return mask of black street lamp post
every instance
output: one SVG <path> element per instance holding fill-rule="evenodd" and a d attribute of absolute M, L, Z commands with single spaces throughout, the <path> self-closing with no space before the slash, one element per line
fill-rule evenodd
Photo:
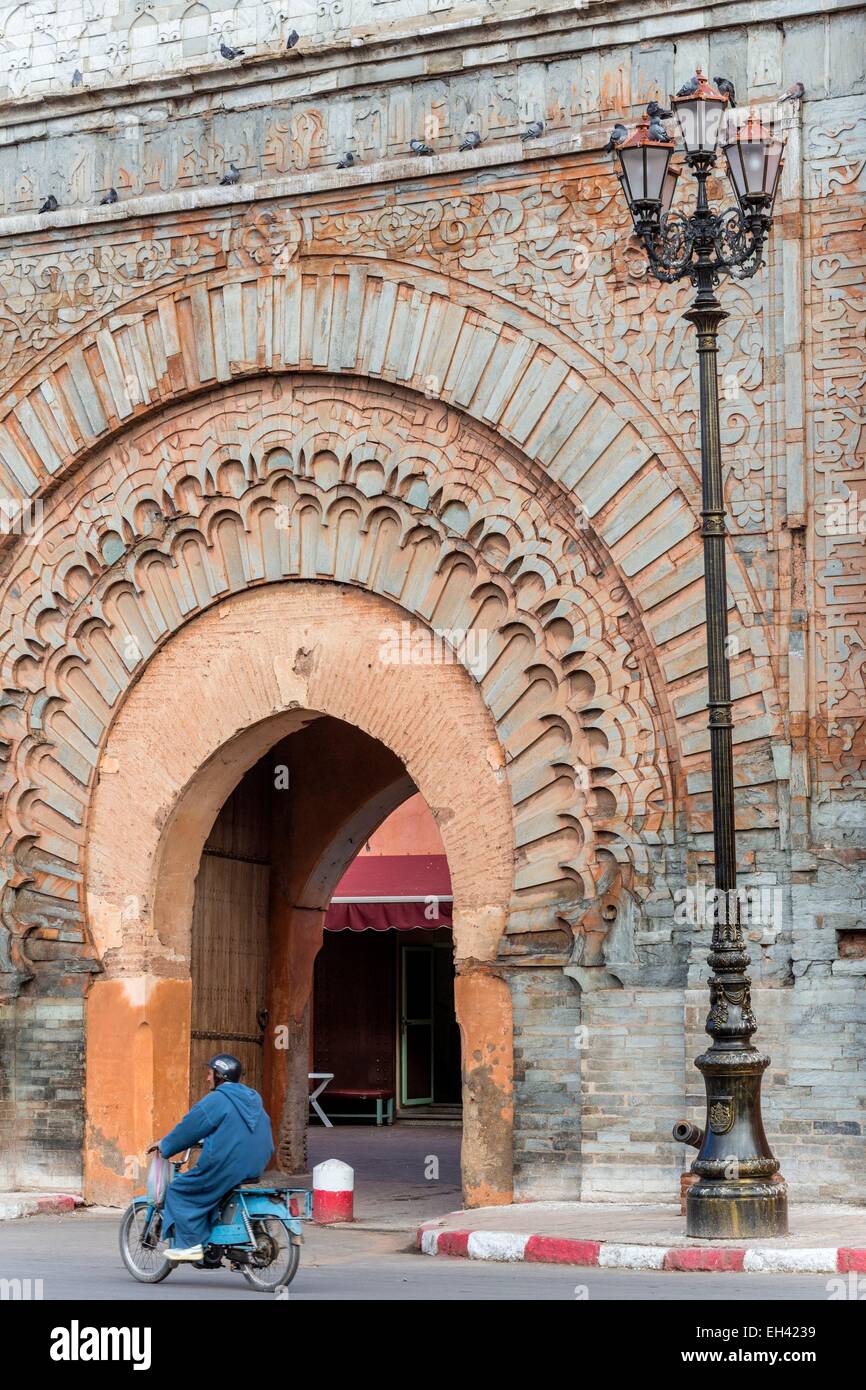
<path fill-rule="evenodd" d="M 706 1085 L 707 1117 L 703 1133 L 685 1123 L 674 1127 L 674 1136 L 700 1148 L 691 1170 L 698 1176 L 687 1195 L 687 1235 L 699 1237 L 778 1236 L 787 1232 L 787 1192 L 763 1129 L 760 1094 L 762 1075 L 771 1060 L 751 1044 L 756 1022 L 752 1009 L 736 873 L 730 672 L 727 643 L 726 523 L 721 463 L 717 362 L 718 326 L 727 315 L 714 293 L 723 275 L 750 278 L 761 265 L 782 164 L 783 143 L 752 119 L 725 137 L 722 145 L 738 205 L 717 213 L 708 204 L 707 183 L 715 162 L 728 99 L 698 72 L 672 102 L 685 146 L 685 162 L 698 183 L 694 211 L 688 215 L 670 210 L 680 172 L 670 165 L 675 146 L 658 117 L 645 119 L 617 146 L 621 182 L 638 236 L 646 250 L 652 274 L 665 283 L 689 277 L 697 292 L 685 317 L 696 326 L 699 368 L 703 543 L 704 547 L 715 884 L 716 888 L 709 979 L 710 1007 L 706 1025 L 712 1046 L 695 1060 Z"/>

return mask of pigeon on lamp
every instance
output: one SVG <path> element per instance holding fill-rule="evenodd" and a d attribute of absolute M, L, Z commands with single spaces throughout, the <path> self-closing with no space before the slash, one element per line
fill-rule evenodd
<path fill-rule="evenodd" d="M 241 175 L 240 170 L 230 161 L 228 170 L 219 181 L 220 186 L 228 186 L 235 185 L 239 182 Z"/>
<path fill-rule="evenodd" d="M 523 141 L 527 141 L 540 138 L 544 131 L 545 127 L 544 122 L 540 120 L 530 122 L 520 137 Z"/>
<path fill-rule="evenodd" d="M 652 120 L 649 125 L 648 132 L 650 139 L 655 142 L 670 142 L 670 136 L 664 125 L 658 120 Z"/>
<path fill-rule="evenodd" d="M 355 155 L 351 152 L 346 151 L 343 155 L 337 165 L 337 169 L 347 169 L 353 167 L 355 160 Z"/>
<path fill-rule="evenodd" d="M 76 88 L 83 84 L 83 75 L 81 71 L 76 68 L 71 79 L 71 86 Z"/>
<path fill-rule="evenodd" d="M 481 146 L 482 140 L 480 133 L 476 131 L 470 131 L 465 136 L 459 147 L 459 152 L 464 152 L 474 150 Z"/>
<path fill-rule="evenodd" d="M 677 93 L 677 97 L 686 97 L 694 94 L 698 89 L 700 85 L 700 78 L 696 75 L 684 83 Z"/>
<path fill-rule="evenodd" d="M 245 54 L 245 50 L 237 49 L 221 41 L 219 48 L 220 55 L 227 61 L 231 61 L 237 59 Z"/>
<path fill-rule="evenodd" d="M 39 213 L 42 214 L 53 212 L 57 209 L 59 205 L 57 199 L 53 194 L 49 194 L 39 209 Z"/>
<path fill-rule="evenodd" d="M 729 80 L 723 77 L 714 77 L 714 82 L 718 91 L 723 95 L 728 97 L 729 106 L 733 108 L 736 104 L 735 97 L 735 89 L 733 83 Z"/>
<path fill-rule="evenodd" d="M 112 186 L 105 195 L 100 200 L 100 206 L 105 205 L 111 205 L 118 202 L 118 195 L 117 190 Z"/>
<path fill-rule="evenodd" d="M 805 92 L 804 82 L 800 81 L 795 83 L 787 89 L 780 99 L 781 102 L 789 101 L 794 102 L 802 99 Z"/>
<path fill-rule="evenodd" d="M 604 152 L 611 153 L 623 143 L 628 136 L 628 132 L 627 128 L 623 123 L 617 122 L 610 133 L 607 145 L 604 148 Z"/>
<path fill-rule="evenodd" d="M 286 44 L 286 49 L 289 50 L 293 49 L 299 41 L 300 36 L 297 30 L 293 29 L 292 30 L 288 37 Z"/>
<path fill-rule="evenodd" d="M 410 149 L 417 156 L 432 156 L 434 152 L 433 148 L 420 140 L 414 139 L 409 142 Z"/>

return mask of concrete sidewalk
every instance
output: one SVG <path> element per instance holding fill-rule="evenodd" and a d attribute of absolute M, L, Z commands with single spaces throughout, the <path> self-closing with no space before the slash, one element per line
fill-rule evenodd
<path fill-rule="evenodd" d="M 866 1273 L 866 1207 L 831 1205 L 790 1207 L 790 1234 L 784 1238 L 725 1241 L 688 1238 L 679 1206 L 635 1206 L 560 1202 L 521 1204 L 456 1212 L 422 1223 L 415 1240 L 421 1253 L 480 1259 L 592 1265 L 615 1268 L 720 1272 L 811 1272 Z"/>
<path fill-rule="evenodd" d="M 337 1123 L 332 1130 L 313 1125 L 308 1132 L 309 1173 L 290 1175 L 298 1186 L 312 1186 L 312 1167 L 329 1158 L 338 1158 L 352 1167 L 355 1174 L 355 1220 L 348 1229 L 390 1232 L 404 1231 L 412 1238 L 420 1224 L 452 1213 L 462 1200 L 460 1169 L 461 1126 L 425 1121 L 413 1124 L 403 1121 L 391 1127 Z"/>

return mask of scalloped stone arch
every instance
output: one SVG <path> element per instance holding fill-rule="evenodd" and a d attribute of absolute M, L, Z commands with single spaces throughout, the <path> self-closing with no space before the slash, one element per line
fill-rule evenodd
<path fill-rule="evenodd" d="M 294 215 L 286 209 L 269 210 L 256 253 L 243 266 L 171 285 L 115 308 L 110 318 L 91 323 L 17 383 L 12 407 L 0 424 L 0 483 L 9 498 L 43 497 L 100 444 L 169 404 L 263 373 L 320 372 L 386 381 L 466 414 L 516 447 L 536 474 L 539 489 L 557 495 L 597 544 L 598 564 L 613 566 L 633 606 L 631 638 L 654 673 L 659 700 L 681 706 L 682 738 L 668 718 L 666 735 L 696 788 L 705 786 L 708 740 L 702 718 L 704 671 L 702 565 L 696 488 L 689 499 L 675 485 L 652 449 L 658 426 L 637 402 L 572 343 L 524 308 L 445 275 L 374 258 L 292 258 L 299 240 Z M 771 738 L 782 722 L 773 661 L 749 615 L 762 605 L 745 566 L 735 555 L 729 569 L 729 627 L 736 653 L 732 671 L 736 738 L 749 749 L 750 779 L 766 788 L 763 816 L 777 818 Z"/>
<path fill-rule="evenodd" d="M 608 514 L 611 498 L 617 493 L 616 517 L 628 501 L 629 533 L 651 517 L 654 541 L 668 549 L 695 530 L 700 503 L 697 482 L 688 501 L 668 477 L 652 447 L 659 425 L 584 350 L 524 309 L 477 286 L 428 270 L 373 258 L 302 258 L 279 270 L 278 241 L 249 266 L 165 286 L 155 296 L 141 295 L 73 335 L 15 384 L 14 405 L 0 425 L 0 479 L 9 498 L 40 496 L 95 446 L 170 401 L 265 372 L 322 371 L 390 381 L 465 412 L 513 443 L 576 499 L 618 565 L 623 531 Z M 732 586 L 744 595 L 748 588 L 739 567 Z M 622 570 L 625 583 L 636 571 Z"/>
<path fill-rule="evenodd" d="M 383 594 L 464 650 L 505 749 L 518 852 L 508 931 L 544 931 L 564 925 L 575 933 L 613 858 L 625 890 L 641 899 L 654 886 L 653 850 L 672 839 L 673 786 L 656 694 L 620 629 L 629 607 L 580 527 L 564 525 L 554 499 L 539 496 L 520 456 L 456 413 L 429 406 L 439 420 L 418 420 L 419 401 L 407 394 L 310 379 L 271 379 L 228 387 L 221 398 L 175 407 L 94 457 L 56 490 L 46 507 L 44 539 L 36 554 L 23 550 L 4 581 L 3 602 L 17 616 L 0 649 L 4 686 L 17 693 L 9 712 L 5 919 L 20 938 L 79 909 L 87 810 L 107 733 L 130 688 L 158 649 L 187 622 L 231 593 L 292 577 L 336 581 Z"/>

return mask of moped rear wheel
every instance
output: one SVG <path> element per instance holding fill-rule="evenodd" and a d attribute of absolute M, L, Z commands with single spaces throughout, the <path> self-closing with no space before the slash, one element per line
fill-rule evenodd
<path fill-rule="evenodd" d="M 257 1265 L 248 1264 L 242 1267 L 243 1276 L 251 1286 L 262 1291 L 273 1291 L 292 1282 L 298 1267 L 301 1247 L 293 1242 L 291 1233 L 281 1220 L 274 1217 L 250 1218 L 256 1241 L 259 1258 L 268 1262 Z"/>
<path fill-rule="evenodd" d="M 165 1256 L 162 1238 L 162 1212 L 158 1211 L 154 1213 L 149 1229 L 146 1229 L 148 1207 L 144 1204 L 130 1204 L 121 1221 L 119 1236 L 120 1253 L 126 1267 L 136 1280 L 147 1283 L 157 1283 L 166 1278 L 173 1270 L 172 1262 Z"/>

